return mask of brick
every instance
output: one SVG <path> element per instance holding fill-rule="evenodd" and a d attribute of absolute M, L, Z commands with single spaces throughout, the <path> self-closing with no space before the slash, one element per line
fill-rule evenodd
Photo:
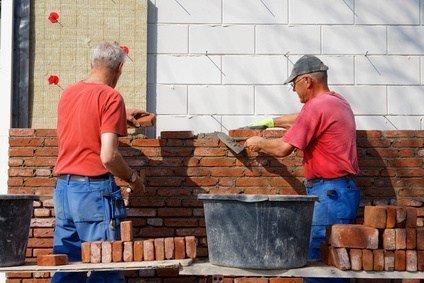
<path fill-rule="evenodd" d="M 185 252 L 185 242 L 183 237 L 176 237 L 174 238 L 175 252 L 175 259 L 184 259 L 186 255 Z"/>
<path fill-rule="evenodd" d="M 378 249 L 378 231 L 377 229 L 356 224 L 336 224 L 331 227 L 330 244 L 334 247 L 358 248 L 363 249 Z"/>
<path fill-rule="evenodd" d="M 417 250 L 424 250 L 424 228 L 422 227 L 418 228 L 417 228 L 416 232 L 417 240 Z"/>
<path fill-rule="evenodd" d="M 384 269 L 385 264 L 384 255 L 384 250 L 380 249 L 376 249 L 378 250 L 373 250 L 373 270 L 376 271 L 383 271 Z"/>
<path fill-rule="evenodd" d="M 14 128 L 13 128 L 9 130 L 9 135 L 12 137 L 19 136 L 17 137 L 28 136 L 33 136 L 35 134 L 35 130 L 33 129 Z"/>
<path fill-rule="evenodd" d="M 123 242 L 121 241 L 113 241 L 112 244 L 112 261 L 115 262 L 122 262 L 123 260 Z"/>
<path fill-rule="evenodd" d="M 154 240 L 150 239 L 151 240 L 144 240 L 143 242 L 144 260 L 147 261 L 154 261 L 155 259 L 155 251 Z"/>
<path fill-rule="evenodd" d="M 233 129 L 235 130 L 230 130 L 228 134 L 230 137 L 237 138 L 247 138 L 255 136 L 261 136 L 261 130 L 257 130 L 241 129 Z"/>
<path fill-rule="evenodd" d="M 144 252 L 143 245 L 143 241 L 134 241 L 133 254 L 133 260 L 136 261 L 142 261 L 143 259 Z"/>
<path fill-rule="evenodd" d="M 383 233 L 383 248 L 386 250 L 395 250 L 396 248 L 396 230 L 394 229 L 385 229 Z"/>
<path fill-rule="evenodd" d="M 331 262 L 330 249 L 330 245 L 329 245 L 324 241 L 323 241 L 320 246 L 320 249 L 321 261 L 327 265 L 331 266 L 334 264 Z"/>
<path fill-rule="evenodd" d="M 395 263 L 395 256 L 393 251 L 385 251 L 384 255 L 385 257 L 385 271 L 394 271 Z"/>
<path fill-rule="evenodd" d="M 405 271 L 406 269 L 406 255 L 405 250 L 396 250 L 395 253 L 395 265 L 394 269 L 397 271 Z"/>
<path fill-rule="evenodd" d="M 102 263 L 108 263 L 112 262 L 112 245 L 110 241 L 104 241 L 103 240 L 101 249 L 102 255 L 102 260 L 101 258 Z"/>
<path fill-rule="evenodd" d="M 406 249 L 406 245 L 407 237 L 406 229 L 398 228 L 396 230 L 395 228 L 396 245 L 395 243 L 396 247 L 397 250 L 401 250 Z"/>
<path fill-rule="evenodd" d="M 398 198 L 397 201 L 397 205 L 402 206 L 417 207 L 416 209 L 418 210 L 418 206 L 419 207 L 423 205 L 423 202 L 416 199 L 410 198 Z M 422 162 L 422 160 L 418 160 L 414 159 L 416 161 L 420 161 L 420 164 L 412 165 L 404 165 L 398 167 L 410 167 L 421 166 Z M 421 145 L 419 146 L 413 146 L 416 147 L 420 147 Z M 401 158 L 400 160 L 402 160 Z"/>
<path fill-rule="evenodd" d="M 406 249 L 410 249 L 411 250 L 416 249 L 417 237 L 416 229 L 412 228 L 407 228 L 406 231 Z"/>
<path fill-rule="evenodd" d="M 417 227 L 417 212 L 416 208 L 411 208 L 409 207 L 407 208 L 406 209 L 407 216 L 406 221 L 406 227 L 409 228 L 413 228 Z"/>
<path fill-rule="evenodd" d="M 386 212 L 387 216 L 386 227 L 389 228 L 394 228 L 396 225 L 396 209 L 397 208 L 388 206 L 387 208 L 386 206 Z"/>
<path fill-rule="evenodd" d="M 407 216 L 407 212 L 405 208 L 403 207 L 397 207 L 396 210 L 396 227 L 403 228 L 405 227 L 406 223 Z"/>
<path fill-rule="evenodd" d="M 350 257 L 351 269 L 355 271 L 363 270 L 362 269 L 362 250 L 358 249 L 351 249 L 349 252 Z"/>
<path fill-rule="evenodd" d="M 123 261 L 126 262 L 132 262 L 133 260 L 133 242 L 123 242 Z"/>
<path fill-rule="evenodd" d="M 101 249 L 102 246 L 102 242 L 98 241 L 91 243 L 91 263 L 100 263 L 102 258 Z"/>
<path fill-rule="evenodd" d="M 155 256 L 155 260 L 163 260 L 165 259 L 165 255 L 164 240 L 163 238 L 156 238 L 155 240 L 154 238 Z"/>
<path fill-rule="evenodd" d="M 222 148 L 215 148 L 203 147 L 199 147 L 194 149 L 194 156 L 205 156 L 209 157 L 215 156 L 217 157 L 226 155 L 226 149 Z"/>
<path fill-rule="evenodd" d="M 268 279 L 267 278 L 251 277 L 244 277 L 242 278 L 234 278 L 234 283 L 268 283 Z"/>
<path fill-rule="evenodd" d="M 125 242 L 129 242 L 133 240 L 133 234 L 132 225 L 132 221 L 123 221 L 120 223 L 121 241 Z"/>
<path fill-rule="evenodd" d="M 417 251 L 417 267 L 418 271 L 424 271 L 424 251 Z"/>
<path fill-rule="evenodd" d="M 413 272 L 417 271 L 417 251 L 413 250 L 406 250 L 406 271 Z"/>
<path fill-rule="evenodd" d="M 85 263 L 90 263 L 91 259 L 91 243 L 89 242 L 83 242 L 81 245 L 81 254 L 82 262 Z"/>
<path fill-rule="evenodd" d="M 142 127 L 149 127 L 154 125 L 156 121 L 156 115 L 152 113 L 148 113 L 150 114 L 145 116 L 140 117 L 136 117 L 137 121 L 140 125 Z"/>
<path fill-rule="evenodd" d="M 200 166 L 209 167 L 217 167 L 215 166 L 224 167 L 229 167 L 234 166 L 235 162 L 235 159 L 233 158 L 221 157 L 205 157 L 200 160 Z"/>
<path fill-rule="evenodd" d="M 269 283 L 302 283 L 305 281 L 301 278 L 269 278 Z M 224 281 L 223 283 L 225 283 Z"/>
<path fill-rule="evenodd" d="M 165 257 L 167 259 L 174 259 L 174 238 L 170 237 L 164 239 Z"/>
<path fill-rule="evenodd" d="M 164 139 L 190 139 L 194 138 L 194 135 L 192 131 L 162 131 L 161 134 L 161 138 Z"/>
<path fill-rule="evenodd" d="M 330 252 L 331 260 L 334 266 L 342 270 L 349 270 L 351 267 L 348 253 L 347 252 L 346 248 L 338 248 L 330 247 Z"/>
<path fill-rule="evenodd" d="M 197 252 L 197 241 L 195 237 L 193 236 L 186 236 L 185 239 L 185 246 L 187 258 L 188 257 L 193 259 L 196 258 Z"/>
<path fill-rule="evenodd" d="M 380 206 L 366 206 L 364 210 L 364 225 L 376 228 L 382 228 L 382 229 L 386 228 L 387 216 L 386 211 L 386 207 Z"/>
<path fill-rule="evenodd" d="M 48 255 L 41 255 L 37 256 L 37 265 L 40 266 L 50 266 L 67 265 L 68 263 L 68 256 L 65 254 L 52 254 Z"/>
<path fill-rule="evenodd" d="M 362 250 L 362 259 L 363 269 L 367 271 L 372 271 L 374 267 L 373 260 L 373 251 L 371 250 L 366 249 Z"/>

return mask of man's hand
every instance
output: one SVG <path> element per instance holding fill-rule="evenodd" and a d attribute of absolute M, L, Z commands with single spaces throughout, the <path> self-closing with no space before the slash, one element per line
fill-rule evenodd
<path fill-rule="evenodd" d="M 150 115 L 151 114 L 147 112 L 139 109 L 126 109 L 126 111 L 127 123 L 132 126 L 136 127 L 140 127 L 140 125 L 138 121 L 136 120 L 142 117 Z"/>
<path fill-rule="evenodd" d="M 274 123 L 274 119 L 272 118 L 266 118 L 261 120 L 260 120 L 253 123 L 249 126 L 257 127 L 262 126 L 260 127 L 271 128 L 275 127 Z"/>
<path fill-rule="evenodd" d="M 261 143 L 263 142 L 264 138 L 258 136 L 254 136 L 249 138 L 248 138 L 245 143 L 245 146 L 249 149 L 255 152 L 259 152 L 262 148 L 261 147 Z"/>
<path fill-rule="evenodd" d="M 131 188 L 131 192 L 133 192 L 145 194 L 146 192 L 144 182 L 144 178 L 140 177 L 137 173 L 137 176 L 134 182 L 129 182 L 130 188 Z"/>

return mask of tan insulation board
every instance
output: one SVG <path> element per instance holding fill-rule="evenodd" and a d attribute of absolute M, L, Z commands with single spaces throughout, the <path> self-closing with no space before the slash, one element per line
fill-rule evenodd
<path fill-rule="evenodd" d="M 56 128 L 56 110 L 62 88 L 79 80 L 86 78 L 90 69 L 90 62 L 91 48 L 102 41 L 117 41 L 121 45 L 129 46 L 129 53 L 120 80 L 116 88 L 123 95 L 127 108 L 138 108 L 145 109 L 146 103 L 147 31 L 147 0 L 37 0 L 32 2 L 31 13 L 31 42 L 30 95 L 30 116 L 32 128 Z M 48 77 L 52 74 L 58 75 L 60 80 L 58 86 L 48 84 Z M 48 18 L 51 11 L 59 13 L 59 23 L 51 23 Z"/>

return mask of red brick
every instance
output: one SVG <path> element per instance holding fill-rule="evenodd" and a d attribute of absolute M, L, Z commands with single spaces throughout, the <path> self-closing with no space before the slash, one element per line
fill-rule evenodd
<path fill-rule="evenodd" d="M 354 224 L 336 224 L 331 227 L 330 244 L 334 247 L 356 248 L 365 249 L 378 249 L 378 230 L 375 228 L 367 227 L 362 225 Z"/>
<path fill-rule="evenodd" d="M 112 245 L 110 241 L 103 241 L 102 244 L 101 253 L 102 251 L 102 263 L 108 263 L 112 262 Z"/>
<path fill-rule="evenodd" d="M 417 228 L 416 232 L 417 240 L 417 250 L 424 250 L 424 228 L 422 227 L 418 227 L 420 228 Z"/>
<path fill-rule="evenodd" d="M 418 271 L 424 271 L 424 251 L 417 251 L 417 267 Z"/>
<path fill-rule="evenodd" d="M 396 248 L 396 230 L 394 229 L 385 229 L 383 233 L 383 248 L 386 250 L 395 250 Z"/>
<path fill-rule="evenodd" d="M 385 271 L 393 271 L 395 266 L 395 259 L 394 252 L 392 251 L 385 251 L 385 255 L 384 253 L 385 259 Z"/>
<path fill-rule="evenodd" d="M 133 254 L 134 258 L 132 259 L 135 261 L 142 261 L 143 259 L 144 250 L 143 249 L 143 241 L 134 241 Z"/>
<path fill-rule="evenodd" d="M 194 136 L 192 131 L 162 131 L 160 136 L 161 136 L 162 139 L 190 139 L 194 138 Z"/>
<path fill-rule="evenodd" d="M 268 279 L 267 278 L 251 277 L 244 277 L 242 278 L 234 278 L 234 283 L 268 283 Z"/>
<path fill-rule="evenodd" d="M 217 148 L 203 147 L 199 147 L 194 149 L 194 156 L 202 156 L 211 157 L 215 156 L 216 157 L 225 156 L 226 154 L 226 149 L 224 148 Z"/>
<path fill-rule="evenodd" d="M 395 228 L 396 245 L 396 249 L 398 250 L 402 250 L 406 249 L 406 244 L 407 238 L 406 229 L 398 228 L 396 230 Z"/>
<path fill-rule="evenodd" d="M 269 278 L 269 283 L 302 283 L 304 282 L 302 278 Z"/>
<path fill-rule="evenodd" d="M 410 208 L 409 206 L 406 210 L 407 214 L 406 225 L 407 228 L 415 228 L 417 223 L 417 212 L 416 208 Z"/>
<path fill-rule="evenodd" d="M 58 148 L 54 147 L 46 147 L 42 148 L 37 148 L 35 151 L 34 157 L 35 156 L 52 156 L 54 157 L 58 155 Z"/>
<path fill-rule="evenodd" d="M 48 255 L 41 255 L 37 256 L 37 265 L 42 266 L 50 266 L 67 265 L 68 263 L 68 256 L 65 254 L 52 254 Z"/>
<path fill-rule="evenodd" d="M 414 272 L 417 271 L 417 251 L 413 250 L 406 250 L 406 271 Z"/>
<path fill-rule="evenodd" d="M 34 216 L 37 217 L 49 217 L 50 215 L 50 209 L 44 208 L 36 208 L 38 209 L 34 209 Z"/>
<path fill-rule="evenodd" d="M 15 128 L 13 128 L 9 130 L 9 134 L 11 137 L 20 136 L 33 136 L 35 134 L 35 130 L 33 129 Z"/>
<path fill-rule="evenodd" d="M 386 213 L 387 219 L 386 224 L 386 228 L 394 228 L 396 225 L 396 209 L 397 208 L 388 206 L 387 208 L 386 206 Z"/>
<path fill-rule="evenodd" d="M 113 241 L 112 244 L 112 261 L 115 262 L 122 262 L 123 258 L 123 242 L 121 241 Z"/>
<path fill-rule="evenodd" d="M 175 255 L 175 259 L 184 259 L 186 255 L 185 254 L 185 242 L 183 237 L 175 237 L 174 239 L 174 243 L 175 251 L 174 249 Z"/>
<path fill-rule="evenodd" d="M 193 236 L 186 236 L 185 239 L 186 253 L 187 257 L 192 258 L 192 259 L 196 258 L 197 252 L 197 241 L 195 237 Z"/>
<path fill-rule="evenodd" d="M 330 253 L 331 261 L 334 265 L 337 268 L 343 270 L 349 270 L 351 266 L 350 265 L 349 255 L 348 254 L 346 248 L 338 248 L 330 247 Z"/>
<path fill-rule="evenodd" d="M 396 250 L 395 253 L 395 270 L 398 271 L 405 271 L 406 269 L 406 255 L 405 250 Z"/>
<path fill-rule="evenodd" d="M 132 221 L 122 221 L 120 224 L 121 241 L 125 242 L 129 242 L 133 240 L 133 234 L 132 225 Z"/>
<path fill-rule="evenodd" d="M 53 230 L 49 228 L 37 228 L 33 230 L 33 236 L 37 238 L 41 238 L 46 237 L 44 238 L 49 238 L 53 237 Z"/>
<path fill-rule="evenodd" d="M 200 166 L 209 167 L 227 167 L 234 166 L 235 164 L 235 160 L 234 158 L 222 157 L 205 157 L 200 160 Z"/>
<path fill-rule="evenodd" d="M 49 248 L 53 246 L 53 239 L 49 238 L 29 238 L 27 247 L 30 248 L 34 247 L 39 248 Z"/>
<path fill-rule="evenodd" d="M 405 227 L 407 215 L 406 209 L 403 207 L 396 207 L 396 227 L 403 228 Z"/>
<path fill-rule="evenodd" d="M 143 127 L 149 127 L 154 125 L 156 120 L 156 116 L 152 113 L 149 113 L 151 114 L 138 118 L 137 117 L 137 122 Z"/>
<path fill-rule="evenodd" d="M 91 243 L 89 242 L 83 242 L 81 245 L 81 254 L 82 262 L 85 263 L 90 263 L 91 259 Z"/>
<path fill-rule="evenodd" d="M 35 132 L 35 136 L 44 137 L 55 137 L 57 136 L 57 132 L 56 129 L 36 129 Z"/>
<path fill-rule="evenodd" d="M 34 155 L 34 149 L 32 148 L 10 148 L 9 151 L 9 156 L 12 157 L 21 157 L 19 156 L 25 157 L 29 157 Z"/>
<path fill-rule="evenodd" d="M 422 206 L 423 202 L 412 198 L 398 198 L 397 200 L 397 204 L 400 206 L 417 207 L 418 207 Z"/>
<path fill-rule="evenodd" d="M 350 257 L 351 269 L 355 271 L 363 270 L 362 269 L 362 250 L 358 249 L 351 249 L 349 252 Z"/>
<path fill-rule="evenodd" d="M 384 250 L 380 249 L 376 250 L 373 250 L 373 270 L 376 271 L 383 271 L 384 269 L 385 262 L 384 257 Z"/>
<path fill-rule="evenodd" d="M 376 228 L 386 228 L 387 216 L 386 211 L 386 207 L 380 206 L 365 206 L 364 213 L 364 225 Z"/>
<path fill-rule="evenodd" d="M 236 138 L 248 138 L 254 136 L 261 136 L 261 130 L 257 130 L 241 129 L 236 129 L 234 130 L 230 130 L 228 135 L 231 137 Z"/>
<path fill-rule="evenodd" d="M 416 241 L 417 243 L 416 236 L 416 229 L 412 228 L 407 228 L 406 231 L 406 249 L 410 249 L 411 250 L 416 249 Z"/>
<path fill-rule="evenodd" d="M 51 187 L 55 186 L 56 182 L 56 180 L 52 178 L 46 178 L 38 177 L 34 178 L 35 177 L 27 179 L 24 181 L 24 185 L 30 187 Z"/>
<path fill-rule="evenodd" d="M 156 238 L 155 240 L 154 238 L 155 256 L 155 260 L 163 260 L 165 259 L 165 255 L 164 240 L 163 238 Z"/>
<path fill-rule="evenodd" d="M 165 257 L 167 259 L 173 259 L 174 257 L 174 238 L 170 237 L 164 239 Z"/>
<path fill-rule="evenodd" d="M 150 239 L 151 240 L 144 240 L 143 242 L 144 260 L 147 261 L 154 261 L 155 259 L 155 253 L 154 240 Z"/>
<path fill-rule="evenodd" d="M 91 263 L 100 263 L 101 261 L 101 250 L 102 242 L 98 241 L 91 243 Z"/>
<path fill-rule="evenodd" d="M 133 242 L 123 242 L 123 261 L 126 262 L 132 262 L 133 260 Z"/>
<path fill-rule="evenodd" d="M 363 269 L 367 271 L 372 271 L 374 267 L 373 260 L 373 251 L 371 250 L 366 249 L 362 250 L 362 259 Z"/>
<path fill-rule="evenodd" d="M 210 171 L 211 176 L 230 177 L 242 177 L 244 174 L 245 169 L 240 167 L 236 167 L 224 168 L 217 167 L 219 168 L 211 168 Z"/>
<path fill-rule="evenodd" d="M 131 142 L 132 146 L 143 147 L 160 147 L 165 145 L 165 141 L 160 139 L 135 139 Z"/>

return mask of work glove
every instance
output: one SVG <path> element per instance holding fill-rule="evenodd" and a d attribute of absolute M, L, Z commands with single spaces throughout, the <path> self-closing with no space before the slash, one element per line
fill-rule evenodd
<path fill-rule="evenodd" d="M 274 123 L 274 119 L 272 118 L 264 118 L 266 119 L 262 119 L 258 121 L 253 122 L 251 125 L 248 126 L 255 127 L 272 128 L 275 126 Z"/>

